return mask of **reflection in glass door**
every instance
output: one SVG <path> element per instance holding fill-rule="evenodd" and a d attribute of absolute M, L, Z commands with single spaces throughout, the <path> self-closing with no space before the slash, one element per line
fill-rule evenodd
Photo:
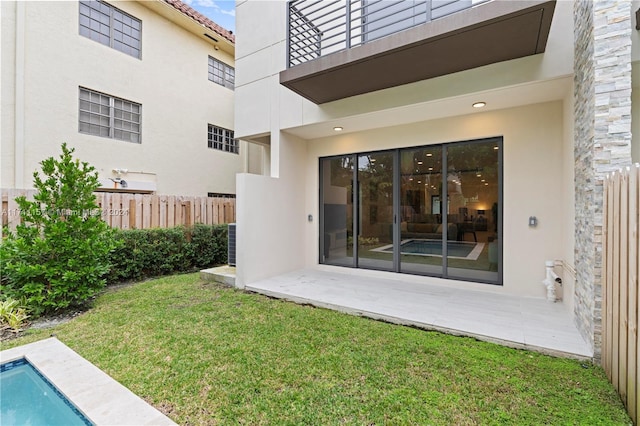
<path fill-rule="evenodd" d="M 447 190 L 448 200 L 447 219 L 450 229 L 455 229 L 455 243 L 448 246 L 446 262 L 448 277 L 482 281 L 498 282 L 499 246 L 498 242 L 500 192 L 499 159 L 500 143 L 496 140 L 456 144 L 447 147 Z"/>
<path fill-rule="evenodd" d="M 354 155 L 321 159 L 321 171 L 320 175 L 322 180 L 321 205 L 321 231 L 320 250 L 321 263 L 344 266 L 353 266 L 353 192 Z"/>
<path fill-rule="evenodd" d="M 400 183 L 401 192 L 400 201 L 401 205 L 400 248 L 400 270 L 404 272 L 433 275 L 442 275 L 443 228 L 442 213 L 442 146 L 429 146 L 415 149 L 401 150 L 400 166 L 401 170 Z"/>
<path fill-rule="evenodd" d="M 373 269 L 393 270 L 393 222 L 394 214 L 393 209 L 394 179 L 394 152 L 379 152 L 358 156 L 358 173 L 357 177 L 358 187 L 358 200 L 357 247 L 358 267 Z"/>

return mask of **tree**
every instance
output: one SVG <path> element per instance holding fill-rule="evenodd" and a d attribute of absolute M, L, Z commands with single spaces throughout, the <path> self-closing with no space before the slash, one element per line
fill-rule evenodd
<path fill-rule="evenodd" d="M 0 292 L 7 296 L 26 300 L 28 307 L 37 315 L 82 305 L 105 286 L 103 277 L 110 269 L 110 253 L 116 248 L 111 229 L 101 218 L 101 213 L 93 192 L 100 186 L 94 167 L 73 157 L 73 151 L 64 142 L 59 159 L 51 157 L 40 162 L 42 175 L 37 171 L 33 174 L 36 193 L 32 202 L 23 196 L 16 199 L 19 207 L 22 221 L 14 233 L 8 233 L 0 248 Z"/>

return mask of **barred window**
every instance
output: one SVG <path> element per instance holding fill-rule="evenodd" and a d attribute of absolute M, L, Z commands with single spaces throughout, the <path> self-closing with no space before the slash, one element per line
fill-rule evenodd
<path fill-rule="evenodd" d="M 208 192 L 207 195 L 207 197 L 216 198 L 231 199 L 235 199 L 236 198 L 236 194 L 220 193 Z"/>
<path fill-rule="evenodd" d="M 92 1 L 81 0 L 79 7 L 79 31 L 81 35 L 134 57 L 140 59 L 141 57 L 141 21 L 138 19 L 100 0 L 90 0 Z"/>
<path fill-rule="evenodd" d="M 237 154 L 239 153 L 239 141 L 234 138 L 234 131 L 226 129 L 209 124 L 208 127 L 208 147 L 214 149 Z"/>
<path fill-rule="evenodd" d="M 136 143 L 141 143 L 141 105 L 137 103 L 80 87 L 79 92 L 79 132 Z"/>
<path fill-rule="evenodd" d="M 209 55 L 208 70 L 208 79 L 218 84 L 233 90 L 235 81 L 235 69 L 232 67 L 210 56 Z"/>

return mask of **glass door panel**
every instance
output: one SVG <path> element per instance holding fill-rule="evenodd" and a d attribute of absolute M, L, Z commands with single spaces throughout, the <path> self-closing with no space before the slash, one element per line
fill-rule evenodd
<path fill-rule="evenodd" d="M 321 189 L 322 213 L 320 251 L 321 263 L 344 266 L 354 266 L 353 249 L 353 188 L 354 160 L 355 156 L 351 155 L 321 159 Z"/>
<path fill-rule="evenodd" d="M 442 216 L 442 146 L 428 146 L 416 149 L 404 150 L 400 151 L 400 215 L 401 219 L 400 232 L 400 271 L 405 272 L 441 276 L 442 272 L 443 231 Z"/>
<path fill-rule="evenodd" d="M 393 270 L 393 204 L 394 152 L 377 152 L 358 156 L 358 230 L 357 247 L 358 267 L 372 269 Z"/>
<path fill-rule="evenodd" d="M 447 146 L 447 175 L 446 179 L 448 199 L 447 217 L 450 242 L 447 247 L 447 277 L 490 282 L 499 282 L 499 244 L 498 240 L 500 191 L 499 160 L 500 144 L 498 140 L 491 140 L 458 144 Z"/>

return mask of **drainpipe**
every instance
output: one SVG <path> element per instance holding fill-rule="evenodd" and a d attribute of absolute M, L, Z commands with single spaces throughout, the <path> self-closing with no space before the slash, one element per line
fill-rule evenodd
<path fill-rule="evenodd" d="M 551 302 L 556 302 L 556 298 L 555 283 L 562 285 L 562 279 L 553 270 L 555 261 L 551 260 L 552 261 L 545 261 L 546 272 L 546 276 L 542 283 L 546 286 L 547 290 L 547 300 Z"/>

